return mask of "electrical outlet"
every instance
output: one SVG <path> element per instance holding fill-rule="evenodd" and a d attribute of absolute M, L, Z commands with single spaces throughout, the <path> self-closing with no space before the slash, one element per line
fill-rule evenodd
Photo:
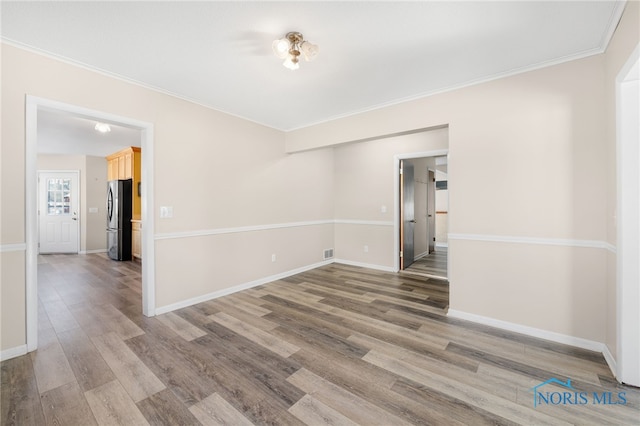
<path fill-rule="evenodd" d="M 369 252 L 369 248 L 368 245 L 365 245 L 364 248 L 364 252 L 367 253 Z"/>
<path fill-rule="evenodd" d="M 382 205 L 381 208 L 381 213 L 384 214 L 387 212 L 387 207 L 386 205 Z"/>
<path fill-rule="evenodd" d="M 272 254 L 271 259 L 272 262 L 276 262 L 276 254 Z"/>

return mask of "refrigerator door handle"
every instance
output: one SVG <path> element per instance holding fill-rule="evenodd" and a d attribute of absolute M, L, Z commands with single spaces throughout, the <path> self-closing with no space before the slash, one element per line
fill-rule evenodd
<path fill-rule="evenodd" d="M 111 222 L 113 214 L 113 192 L 111 187 L 109 187 L 107 201 L 107 214 L 109 223 Z"/>

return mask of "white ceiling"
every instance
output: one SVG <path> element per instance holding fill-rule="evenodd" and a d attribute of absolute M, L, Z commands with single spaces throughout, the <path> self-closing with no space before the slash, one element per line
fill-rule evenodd
<path fill-rule="evenodd" d="M 128 146 L 141 146 L 141 131 L 109 123 L 111 131 L 107 133 L 100 133 L 95 130 L 96 121 L 62 112 L 44 109 L 40 109 L 37 116 L 38 146 L 38 152 L 42 154 L 82 154 L 103 157 L 116 152 Z"/>
<path fill-rule="evenodd" d="M 443 2 L 423 1 L 401 2 L 354 1 L 298 2 L 205 1 L 193 2 L 96 2 L 19 2 L 1 1 L 1 34 L 5 41 L 27 47 L 200 103 L 206 106 L 286 131 L 414 98 L 602 52 L 606 47 L 624 8 L 625 1 L 553 1 Z M 302 62 L 298 71 L 286 70 L 271 52 L 271 42 L 289 31 L 298 31 L 321 49 L 315 62 Z"/>

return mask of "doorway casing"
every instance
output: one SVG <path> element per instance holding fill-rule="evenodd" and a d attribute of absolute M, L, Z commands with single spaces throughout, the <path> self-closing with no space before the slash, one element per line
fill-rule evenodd
<path fill-rule="evenodd" d="M 621 382 L 635 386 L 640 386 L 640 295 L 640 172 L 640 149 L 638 142 L 640 135 L 640 97 L 638 88 L 640 83 L 640 45 L 637 45 L 616 78 L 616 110 L 617 192 L 617 241 L 616 256 L 617 260 L 616 311 L 616 378 Z"/>
<path fill-rule="evenodd" d="M 155 316 L 155 260 L 153 238 L 154 216 L 149 209 L 154 205 L 153 198 L 153 124 L 146 122 L 34 96 L 26 95 L 25 136 L 26 142 L 25 163 L 26 269 L 26 330 L 27 352 L 37 350 L 38 320 L 37 244 L 38 240 L 37 205 L 37 125 L 38 110 L 46 109 L 69 113 L 80 117 L 137 129 L 141 131 L 141 148 L 144 154 L 142 158 L 142 187 L 141 214 L 145 229 L 142 242 L 145 259 L 142 263 L 142 313 L 147 316 Z"/>
<path fill-rule="evenodd" d="M 402 219 L 400 216 L 400 193 L 399 189 L 400 181 L 400 164 L 401 160 L 406 160 L 430 157 L 435 157 L 448 156 L 449 149 L 438 150 L 403 154 L 398 154 L 394 156 L 394 271 L 397 272 L 400 270 L 400 265 L 399 256 L 401 248 L 400 247 L 400 222 Z M 447 269 L 447 276 L 450 276 L 449 266 L 450 262 L 448 260 Z"/>

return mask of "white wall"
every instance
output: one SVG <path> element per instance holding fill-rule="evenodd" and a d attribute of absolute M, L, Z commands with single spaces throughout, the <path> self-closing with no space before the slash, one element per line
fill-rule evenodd
<path fill-rule="evenodd" d="M 106 207 L 107 165 L 106 159 L 101 157 L 91 156 L 86 156 L 85 190 L 85 197 L 86 209 L 84 219 L 86 226 L 86 252 L 99 252 L 107 249 L 107 245 L 105 231 L 105 225 L 107 216 Z M 97 212 L 92 214 L 89 210 L 91 208 L 96 208 Z"/>
<path fill-rule="evenodd" d="M 394 156 L 398 155 L 447 149 L 448 139 L 448 131 L 445 127 L 429 131 L 337 146 L 334 149 L 334 196 L 336 225 L 335 232 L 335 241 L 336 257 L 345 261 L 387 269 L 394 269 Z M 382 213 L 382 206 L 386 207 L 386 212 Z M 368 246 L 368 252 L 364 251 L 364 246 Z"/>

